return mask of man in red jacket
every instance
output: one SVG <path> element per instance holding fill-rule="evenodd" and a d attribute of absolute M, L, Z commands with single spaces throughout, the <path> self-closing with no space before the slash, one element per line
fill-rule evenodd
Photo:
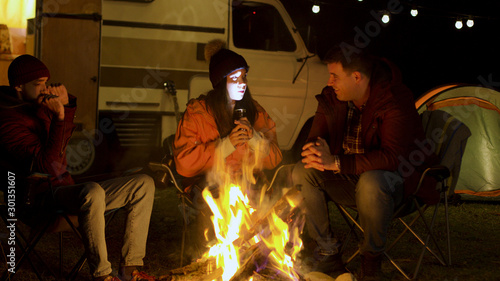
<path fill-rule="evenodd" d="M 421 121 L 414 105 L 412 92 L 402 83 L 400 74 L 396 67 L 386 60 L 373 57 L 361 52 L 347 55 L 339 48 L 334 48 L 327 53 L 324 60 L 327 64 L 330 75 L 328 85 L 317 98 L 318 108 L 306 144 L 303 148 L 302 161 L 296 164 L 293 173 L 294 184 L 301 186 L 306 208 L 306 224 L 309 235 L 318 244 L 314 254 L 318 260 L 316 269 L 332 275 L 342 273 L 345 269 L 338 251 L 340 245 L 330 228 L 328 213 L 328 200 L 332 200 L 341 204 L 354 207 L 358 210 L 360 223 L 364 230 L 364 238 L 359 248 L 362 260 L 360 280 L 378 280 L 381 276 L 381 255 L 385 246 L 387 231 L 394 209 L 404 197 L 415 189 L 420 170 L 435 160 L 433 155 L 427 155 L 419 149 L 418 143 L 422 143 L 425 137 Z M 437 191 L 423 189 L 421 196 L 426 202 L 435 202 L 438 197 Z"/>
<path fill-rule="evenodd" d="M 119 178 L 97 183 L 91 182 L 76 185 L 66 169 L 66 147 L 75 126 L 73 120 L 76 109 L 76 98 L 68 94 L 64 85 L 59 84 L 47 86 L 46 83 L 50 76 L 49 70 L 41 61 L 31 55 L 23 55 L 16 58 L 8 68 L 9 87 L 3 85 L 0 89 L 0 152 L 2 168 L 16 174 L 17 178 L 36 172 L 52 175 L 51 181 L 54 188 L 54 194 L 44 185 L 24 191 L 19 183 L 16 187 L 16 199 L 24 200 L 29 199 L 33 205 L 48 209 L 55 204 L 65 208 L 69 213 L 78 215 L 80 228 L 82 233 L 91 272 L 95 280 L 152 280 L 153 278 L 137 270 L 137 266 L 142 266 L 155 190 L 154 181 L 147 175 L 138 175 Z M 127 213 L 127 218 L 119 277 L 111 276 L 111 265 L 108 260 L 105 237 L 105 211 L 122 207 Z"/>

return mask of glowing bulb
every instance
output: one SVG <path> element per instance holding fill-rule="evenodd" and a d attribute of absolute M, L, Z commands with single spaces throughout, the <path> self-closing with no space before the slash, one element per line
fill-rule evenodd
<path fill-rule="evenodd" d="M 318 5 L 313 5 L 312 8 L 312 12 L 315 13 L 319 13 L 320 9 L 320 6 Z"/>
<path fill-rule="evenodd" d="M 416 8 L 412 8 L 414 9 L 411 9 L 410 14 L 414 17 L 416 17 L 418 14 L 418 10 Z"/>
<path fill-rule="evenodd" d="M 388 14 L 384 14 L 381 19 L 383 23 L 387 24 L 390 20 L 390 16 Z"/>
<path fill-rule="evenodd" d="M 469 28 L 473 27 L 474 23 L 474 20 L 472 19 L 468 19 L 466 23 L 466 24 Z"/>
<path fill-rule="evenodd" d="M 461 20 L 457 20 L 455 24 L 455 26 L 457 29 L 461 29 L 463 26 L 463 24 Z"/>

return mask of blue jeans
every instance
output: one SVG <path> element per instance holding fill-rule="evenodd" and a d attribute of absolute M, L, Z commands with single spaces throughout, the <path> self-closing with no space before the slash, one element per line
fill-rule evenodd
<path fill-rule="evenodd" d="M 98 183 L 92 182 L 69 186 L 58 187 L 54 194 L 56 202 L 72 214 L 78 215 L 80 228 L 86 249 L 89 266 L 93 277 L 109 275 L 112 271 L 111 265 L 108 258 L 105 236 L 105 212 L 118 208 L 123 208 L 126 212 L 126 220 L 121 257 L 121 266 L 142 266 L 145 253 L 150 220 L 154 199 L 155 187 L 153 179 L 146 175 L 134 175 L 109 180 Z"/>
<path fill-rule="evenodd" d="M 340 244 L 331 230 L 328 212 L 328 200 L 357 209 L 361 226 L 364 230 L 364 238 L 360 246 L 360 254 L 371 252 L 375 254 L 384 250 L 388 227 L 391 221 L 395 206 L 401 202 L 403 193 L 403 180 L 397 172 L 378 170 L 373 170 L 365 172 L 359 176 L 336 174 L 331 171 L 319 171 L 315 169 L 305 169 L 303 163 L 299 162 L 295 165 L 292 176 L 295 186 L 299 185 L 303 195 L 306 211 L 306 226 L 310 237 L 316 241 L 322 254 L 337 254 Z"/>

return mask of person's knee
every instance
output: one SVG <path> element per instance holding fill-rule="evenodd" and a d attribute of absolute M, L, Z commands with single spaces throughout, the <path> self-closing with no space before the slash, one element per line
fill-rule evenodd
<path fill-rule="evenodd" d="M 386 172 L 391 173 L 387 171 L 382 171 L 377 170 L 373 171 L 369 171 L 362 174 L 356 186 L 356 204 L 360 213 L 366 216 L 377 216 L 381 213 L 391 213 L 393 206 L 393 193 L 394 185 L 388 179 Z"/>
<path fill-rule="evenodd" d="M 390 195 L 394 190 L 396 185 L 401 184 L 401 178 L 392 172 L 380 170 L 372 170 L 361 174 L 356 188 L 357 188 L 356 192 L 362 194 L 375 194 L 384 193 Z"/>
<path fill-rule="evenodd" d="M 293 184 L 297 186 L 298 184 L 300 189 L 301 187 L 302 186 L 307 186 L 311 184 L 314 181 L 315 175 L 316 170 L 311 168 L 305 168 L 305 164 L 299 161 L 294 167 L 293 171 L 292 172 L 292 176 Z"/>
<path fill-rule="evenodd" d="M 105 206 L 105 199 L 106 195 L 104 190 L 98 183 L 94 182 L 89 182 L 84 185 L 80 193 L 81 201 L 82 206 Z"/>
<path fill-rule="evenodd" d="M 136 191 L 138 192 L 145 195 L 150 197 L 154 197 L 155 189 L 155 184 L 153 178 L 148 175 L 144 174 L 137 174 L 139 175 L 134 175 L 134 180 L 137 184 L 136 185 L 140 188 Z"/>

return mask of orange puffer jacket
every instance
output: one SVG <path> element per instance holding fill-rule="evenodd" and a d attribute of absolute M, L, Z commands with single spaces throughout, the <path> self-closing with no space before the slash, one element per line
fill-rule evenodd
<path fill-rule="evenodd" d="M 214 164 L 214 157 L 216 146 L 220 141 L 220 137 L 214 117 L 208 112 L 205 101 L 205 95 L 199 98 L 190 100 L 182 119 L 178 126 L 175 137 L 174 144 L 174 156 L 177 172 L 184 177 L 193 177 L 203 174 L 211 169 Z M 263 160 L 262 167 L 265 169 L 273 169 L 282 161 L 282 154 L 279 148 L 276 135 L 276 126 L 274 122 L 260 105 L 254 100 L 257 110 L 257 117 L 253 126 L 255 131 L 261 133 L 269 142 L 269 154 Z M 235 151 L 226 158 L 226 164 L 231 165 L 232 169 L 236 169 L 241 166 L 245 149 L 245 147 L 239 146 Z"/>

